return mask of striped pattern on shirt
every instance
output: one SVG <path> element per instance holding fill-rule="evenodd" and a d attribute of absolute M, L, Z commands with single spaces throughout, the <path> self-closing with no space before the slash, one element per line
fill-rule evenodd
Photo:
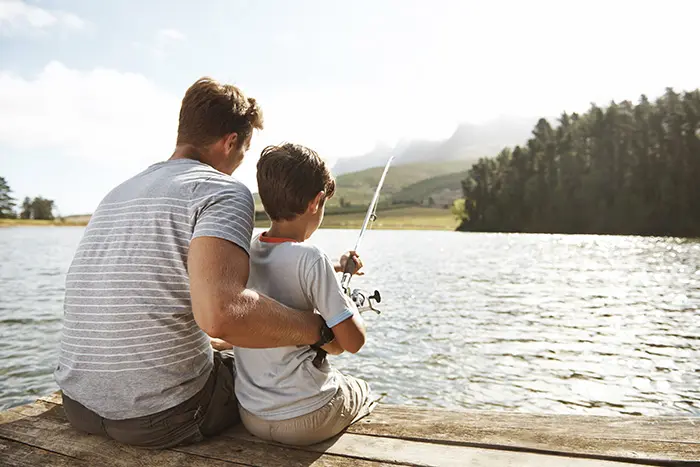
<path fill-rule="evenodd" d="M 190 241 L 197 237 L 210 236 L 229 240 L 248 252 L 253 228 L 254 203 L 251 193 L 242 183 L 199 162 L 183 159 L 156 164 L 111 191 L 99 205 L 86 229 L 67 275 L 62 339 L 55 379 L 67 395 L 105 418 L 117 420 L 153 414 L 183 402 L 195 394 L 204 386 L 212 367 L 212 352 L 208 337 L 197 325 L 192 312 L 186 263 Z"/>

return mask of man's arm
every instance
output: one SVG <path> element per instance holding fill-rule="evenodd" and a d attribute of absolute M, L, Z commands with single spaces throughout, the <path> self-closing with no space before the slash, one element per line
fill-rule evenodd
<path fill-rule="evenodd" d="M 195 320 L 201 329 L 211 337 L 218 338 L 240 347 L 257 348 L 268 348 L 295 345 L 310 345 L 320 340 L 320 330 L 323 320 L 320 316 L 314 313 L 296 311 L 252 290 L 246 289 L 249 272 L 249 258 L 245 251 L 233 243 L 223 239 L 214 237 L 196 237 L 191 242 L 188 257 L 188 269 L 193 312 Z"/>

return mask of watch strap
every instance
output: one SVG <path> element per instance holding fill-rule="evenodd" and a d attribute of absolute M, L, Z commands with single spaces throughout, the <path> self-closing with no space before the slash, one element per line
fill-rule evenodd
<path fill-rule="evenodd" d="M 333 341 L 335 337 L 333 332 L 324 321 L 320 330 L 320 339 L 315 343 L 311 347 L 318 350 L 323 346 Z"/>

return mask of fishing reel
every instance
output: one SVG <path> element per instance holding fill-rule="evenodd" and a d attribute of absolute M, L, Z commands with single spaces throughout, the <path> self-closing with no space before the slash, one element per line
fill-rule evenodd
<path fill-rule="evenodd" d="M 368 291 L 358 288 L 352 289 L 350 287 L 350 281 L 352 277 L 349 260 L 341 282 L 342 289 L 345 295 L 351 299 L 360 314 L 371 310 L 380 315 L 381 311 L 375 307 L 375 304 L 381 303 L 381 293 L 377 290 L 370 294 Z"/>
<path fill-rule="evenodd" d="M 354 289 L 350 294 L 350 298 L 356 306 L 360 314 L 371 310 L 378 314 L 382 313 L 379 309 L 375 308 L 375 304 L 381 303 L 381 294 L 377 289 L 370 295 L 367 291 L 360 289 Z"/>

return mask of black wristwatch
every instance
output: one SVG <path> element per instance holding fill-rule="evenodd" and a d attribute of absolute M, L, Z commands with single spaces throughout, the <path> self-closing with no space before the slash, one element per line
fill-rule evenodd
<path fill-rule="evenodd" d="M 333 331 L 329 328 L 324 321 L 320 330 L 320 339 L 310 347 L 317 350 L 323 346 L 333 341 L 335 337 Z"/>

